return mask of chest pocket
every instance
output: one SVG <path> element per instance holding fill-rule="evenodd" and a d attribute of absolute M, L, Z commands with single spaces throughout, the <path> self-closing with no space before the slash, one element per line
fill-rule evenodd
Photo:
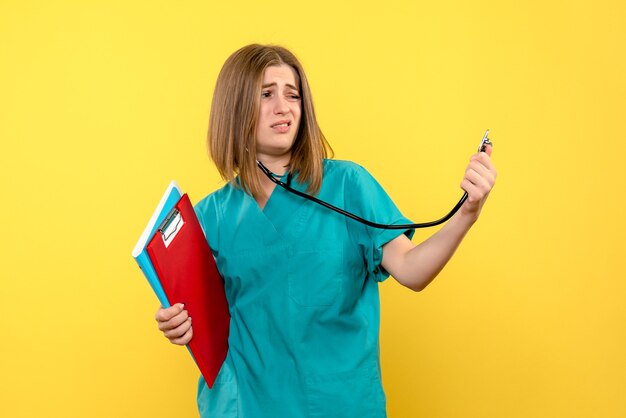
<path fill-rule="evenodd" d="M 340 299 L 344 284 L 344 254 L 341 248 L 320 245 L 319 243 L 307 248 L 293 249 L 289 251 L 288 264 L 288 291 L 290 298 L 298 304 L 305 307 L 313 307 L 330 306 Z"/>

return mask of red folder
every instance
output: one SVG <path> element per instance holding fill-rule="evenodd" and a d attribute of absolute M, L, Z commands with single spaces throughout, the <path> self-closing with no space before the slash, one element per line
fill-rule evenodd
<path fill-rule="evenodd" d="M 187 194 L 184 194 L 163 222 L 147 246 L 147 250 L 165 293 L 171 304 L 184 303 L 187 311 L 192 318 L 193 336 L 188 346 L 197 364 L 209 387 L 212 387 L 216 377 L 227 354 L 230 317 L 222 279 L 217 269 L 214 258 Z"/>

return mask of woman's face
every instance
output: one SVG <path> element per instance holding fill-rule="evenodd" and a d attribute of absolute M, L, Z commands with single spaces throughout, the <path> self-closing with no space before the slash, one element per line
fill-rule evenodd
<path fill-rule="evenodd" d="M 275 160 L 282 158 L 289 159 L 291 155 L 291 149 L 298 131 L 301 115 L 301 101 L 299 87 L 299 81 L 293 68 L 285 64 L 278 66 L 271 66 L 266 69 L 263 76 L 258 122 L 256 130 L 256 138 L 257 158 L 262 161 Z"/>

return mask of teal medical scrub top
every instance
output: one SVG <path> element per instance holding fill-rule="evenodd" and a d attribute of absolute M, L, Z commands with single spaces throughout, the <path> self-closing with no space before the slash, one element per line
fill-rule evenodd
<path fill-rule="evenodd" d="M 380 418 L 386 416 L 385 397 L 382 386 L 379 356 L 379 304 L 378 283 L 390 275 L 381 266 L 383 245 L 403 233 L 411 237 L 413 231 L 373 229 L 276 186 L 262 211 L 253 198 L 234 184 L 230 183 L 199 202 L 195 208 L 224 281 L 231 317 L 228 354 L 212 389 L 200 378 L 197 400 L 201 417 L 342 418 Z M 318 198 L 378 223 L 408 223 L 376 180 L 361 166 L 347 161 L 325 160 L 323 180 Z M 294 180 L 292 187 L 304 191 L 307 187 Z"/>

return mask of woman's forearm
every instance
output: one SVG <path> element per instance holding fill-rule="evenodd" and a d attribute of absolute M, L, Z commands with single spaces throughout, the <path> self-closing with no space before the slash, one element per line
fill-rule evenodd
<path fill-rule="evenodd" d="M 421 244 L 414 246 L 406 236 L 400 236 L 383 246 L 383 267 L 400 283 L 416 291 L 422 290 L 435 278 L 448 262 L 469 230 L 476 221 L 489 194 L 495 183 L 496 171 L 490 159 L 491 146 L 487 146 L 487 152 L 480 152 L 472 156 L 465 173 L 461 186 L 468 194 L 468 198 L 460 209 L 445 226 Z"/>
<path fill-rule="evenodd" d="M 459 212 L 442 228 L 428 239 L 418 245 L 411 248 L 403 245 L 404 251 L 397 257 L 398 261 L 390 272 L 400 283 L 416 291 L 424 289 L 440 272 L 448 262 L 477 218 L 463 213 Z M 383 266 L 386 260 L 383 256 Z M 406 242 L 410 244 L 407 238 Z"/>

